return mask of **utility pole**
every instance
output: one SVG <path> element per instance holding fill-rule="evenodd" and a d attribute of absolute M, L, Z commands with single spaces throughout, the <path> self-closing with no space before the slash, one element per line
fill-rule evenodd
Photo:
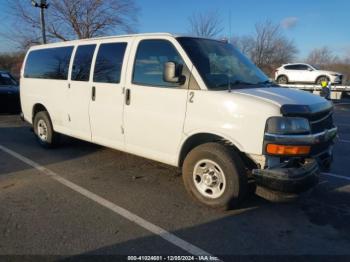
<path fill-rule="evenodd" d="M 47 43 L 46 38 L 45 19 L 44 9 L 47 9 L 49 5 L 48 5 L 46 0 L 40 0 L 40 3 L 34 0 L 31 1 L 31 2 L 34 7 L 36 7 L 40 8 L 40 18 L 41 22 L 42 36 L 42 40 L 43 44 L 45 44 Z"/>

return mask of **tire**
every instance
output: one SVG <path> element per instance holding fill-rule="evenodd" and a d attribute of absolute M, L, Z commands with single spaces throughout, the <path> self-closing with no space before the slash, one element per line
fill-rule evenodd
<path fill-rule="evenodd" d="M 184 185 L 189 194 L 198 202 L 208 207 L 226 210 L 230 208 L 237 207 L 244 199 L 247 195 L 248 189 L 248 180 L 244 165 L 238 154 L 233 150 L 226 146 L 218 143 L 206 143 L 196 147 L 186 155 L 182 169 Z"/>
<path fill-rule="evenodd" d="M 322 85 L 320 84 L 324 81 L 328 82 L 329 80 L 329 78 L 325 76 L 321 76 L 317 78 L 315 83 L 318 85 Z"/>
<path fill-rule="evenodd" d="M 34 117 L 33 125 L 34 133 L 36 137 L 39 144 L 45 148 L 51 148 L 56 147 L 59 143 L 59 134 L 54 131 L 53 128 L 48 112 L 44 111 L 39 111 L 41 112 L 36 113 Z"/>
<path fill-rule="evenodd" d="M 282 75 L 277 78 L 277 83 L 280 84 L 288 84 L 288 78 L 286 76 Z"/>

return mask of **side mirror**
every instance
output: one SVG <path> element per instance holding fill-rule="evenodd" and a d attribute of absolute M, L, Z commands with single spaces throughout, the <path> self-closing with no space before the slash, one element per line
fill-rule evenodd
<path fill-rule="evenodd" d="M 163 79 L 165 82 L 174 83 L 178 83 L 180 82 L 180 78 L 177 74 L 176 65 L 174 62 L 166 62 L 164 65 L 163 75 Z"/>
<path fill-rule="evenodd" d="M 307 70 L 309 71 L 313 71 L 313 69 L 309 67 Z"/>

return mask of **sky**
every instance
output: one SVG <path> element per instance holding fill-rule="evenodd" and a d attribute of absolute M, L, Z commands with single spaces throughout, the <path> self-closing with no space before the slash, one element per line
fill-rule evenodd
<path fill-rule="evenodd" d="M 262 22 L 268 20 L 281 25 L 283 32 L 289 39 L 293 39 L 299 51 L 298 58 L 305 58 L 312 49 L 325 46 L 329 47 L 340 57 L 350 53 L 350 0 L 177 0 L 173 1 L 167 0 L 134 0 L 140 9 L 138 32 L 153 32 L 188 33 L 189 29 L 189 24 L 188 19 L 193 13 L 214 11 L 219 13 L 222 19 L 224 29 L 223 36 L 229 36 L 230 33 L 235 36 L 250 34 L 254 33 L 254 25 L 258 22 Z M 0 52 L 12 51 L 15 47 L 5 39 L 0 37 Z M 6 6 L 2 6 L 0 10 L 0 18 L 5 17 L 7 13 Z M 0 30 L 4 31 L 4 23 L 0 23 Z M 0 0 L 1 3 L 6 0 Z"/>

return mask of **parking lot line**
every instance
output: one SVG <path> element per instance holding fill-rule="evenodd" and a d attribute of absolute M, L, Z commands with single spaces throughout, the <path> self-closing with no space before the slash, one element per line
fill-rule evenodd
<path fill-rule="evenodd" d="M 339 139 L 338 141 L 341 142 L 346 143 L 350 143 L 350 140 Z"/>
<path fill-rule="evenodd" d="M 10 149 L 4 146 L 0 145 L 0 150 L 1 150 L 21 161 L 34 168 L 65 186 L 106 208 L 131 221 L 149 231 L 157 235 L 176 246 L 184 250 L 193 255 L 197 255 L 210 256 L 215 257 L 209 253 L 190 243 L 182 239 L 160 227 L 149 222 L 135 214 L 105 199 L 82 187 L 64 178 L 51 170 L 46 168 L 35 162 Z"/>
<path fill-rule="evenodd" d="M 349 180 L 350 182 L 350 177 L 339 175 L 331 173 L 326 173 L 324 172 L 320 174 L 327 176 L 334 177 L 346 180 Z"/>

